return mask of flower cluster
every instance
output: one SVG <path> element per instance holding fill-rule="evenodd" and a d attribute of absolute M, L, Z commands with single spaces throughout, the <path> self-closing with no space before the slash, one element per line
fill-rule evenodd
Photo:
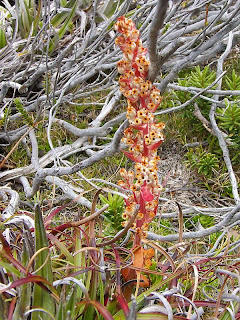
<path fill-rule="evenodd" d="M 153 113 L 159 106 L 161 101 L 160 92 L 147 78 L 149 66 L 150 62 L 146 58 L 147 49 L 143 47 L 139 33 L 132 20 L 124 17 L 120 17 L 114 27 L 121 35 L 117 37 L 115 42 L 123 52 L 123 59 L 117 63 L 118 70 L 121 75 L 119 78 L 120 90 L 127 99 L 128 104 L 127 109 L 127 118 L 129 121 L 129 128 L 124 131 L 124 136 L 121 141 L 128 147 L 123 151 L 129 158 L 135 162 L 135 168 L 134 172 L 121 169 L 120 174 L 123 179 L 118 182 L 121 187 L 132 191 L 132 195 L 126 200 L 126 208 L 123 214 L 123 227 L 134 212 L 137 204 L 139 205 L 139 212 L 134 227 L 138 236 L 135 241 L 135 245 L 139 245 L 141 236 L 145 236 L 150 221 L 155 217 L 158 206 L 158 199 L 162 188 L 159 182 L 157 172 L 157 166 L 159 159 L 157 155 L 157 149 L 163 141 L 164 138 L 162 132 L 164 128 L 164 124 L 155 122 Z"/>

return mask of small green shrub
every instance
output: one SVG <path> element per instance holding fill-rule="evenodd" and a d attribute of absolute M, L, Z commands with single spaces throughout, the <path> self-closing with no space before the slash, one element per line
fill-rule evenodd
<path fill-rule="evenodd" d="M 208 228 L 214 225 L 214 218 L 211 216 L 199 214 L 197 215 L 193 215 L 195 216 L 191 217 L 191 221 L 196 225 L 198 223 L 200 223 L 203 228 Z M 186 222 L 185 225 L 185 226 L 187 229 L 191 229 L 192 225 L 191 226 L 190 222 Z"/>
<path fill-rule="evenodd" d="M 196 66 L 194 70 L 195 71 L 191 71 L 191 75 L 189 79 L 189 85 L 194 86 L 200 88 L 205 88 L 207 87 L 215 80 L 216 76 L 216 75 L 215 71 L 211 70 L 210 69 L 208 65 L 202 70 L 201 70 L 200 66 Z"/>
<path fill-rule="evenodd" d="M 187 165 L 196 170 L 201 175 L 207 178 L 213 177 L 214 175 L 214 170 L 217 170 L 219 167 L 219 160 L 215 154 L 207 152 L 201 148 L 197 148 L 194 152 L 193 149 L 192 149 L 186 153 L 187 161 L 186 160 Z"/>
<path fill-rule="evenodd" d="M 189 87 L 206 88 L 214 81 L 216 77 L 216 73 L 207 66 L 205 68 L 201 69 L 199 65 L 192 70 L 185 71 L 185 73 L 178 78 L 178 83 L 180 86 Z M 193 131 L 200 133 L 202 138 L 207 136 L 208 133 L 202 123 L 195 117 L 194 112 L 194 104 L 192 103 L 186 108 L 178 114 L 181 119 L 181 123 L 182 131 L 191 139 Z M 209 114 L 211 103 L 199 97 L 195 100 L 202 114 L 205 118 L 209 120 Z M 172 94 L 175 95 L 175 99 L 182 104 L 191 99 L 194 94 L 187 92 L 176 91 L 178 92 Z M 212 97 L 209 94 L 205 96 Z M 184 127 L 182 125 L 183 120 L 184 122 Z"/>
<path fill-rule="evenodd" d="M 218 112 L 221 114 L 217 117 L 220 121 L 220 126 L 225 129 L 232 135 L 236 134 L 240 132 L 240 108 L 237 104 L 227 105 L 226 109 L 218 109 Z"/>
<path fill-rule="evenodd" d="M 233 144 L 230 147 L 232 158 L 233 163 L 236 164 L 239 162 L 240 154 L 240 107 L 236 104 L 229 105 L 227 100 L 225 100 L 225 102 L 227 106 L 224 110 L 219 108 L 217 111 L 218 111 L 219 117 L 218 115 L 219 123 L 220 127 L 224 129 L 227 133 Z"/>
<path fill-rule="evenodd" d="M 0 128 L 4 127 L 4 126 L 8 120 L 11 115 L 11 109 L 9 108 L 5 108 L 3 112 L 0 115 Z"/>
<path fill-rule="evenodd" d="M 15 106 L 19 113 L 21 113 L 21 114 L 23 118 L 29 126 L 33 126 L 33 119 L 32 119 L 24 108 L 22 102 L 20 98 L 15 98 L 14 101 Z"/>
<path fill-rule="evenodd" d="M 105 210 L 103 216 L 106 222 L 106 226 L 104 232 L 107 235 L 112 234 L 116 234 L 116 232 L 120 231 L 122 228 L 121 222 L 123 221 L 122 216 L 122 214 L 124 210 L 124 198 L 116 194 L 114 194 L 108 193 L 107 197 L 102 196 L 104 195 L 99 195 L 100 198 L 103 204 L 108 204 L 109 206 L 107 210 Z"/>

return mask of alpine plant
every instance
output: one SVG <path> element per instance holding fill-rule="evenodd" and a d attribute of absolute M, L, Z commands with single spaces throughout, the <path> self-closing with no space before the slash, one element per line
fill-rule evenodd
<path fill-rule="evenodd" d="M 149 228 L 149 224 L 156 215 L 159 197 L 162 187 L 159 182 L 157 171 L 158 171 L 157 164 L 160 159 L 157 155 L 157 149 L 165 139 L 162 133 L 165 125 L 154 120 L 154 113 L 161 103 L 160 91 L 147 79 L 150 62 L 146 57 L 147 50 L 142 44 L 139 31 L 137 30 L 133 21 L 124 17 L 120 17 L 114 26 L 115 30 L 121 34 L 116 38 L 115 43 L 119 46 L 123 53 L 123 59 L 117 63 L 118 71 L 121 75 L 119 78 L 120 89 L 122 93 L 127 99 L 127 118 L 129 122 L 129 126 L 124 132 L 122 143 L 126 145 L 126 149 L 122 150 L 126 156 L 135 162 L 134 171 L 128 171 L 123 168 L 119 171 L 122 178 L 118 183 L 123 189 L 132 191 L 130 196 L 126 200 L 126 207 L 123 216 L 123 226 L 127 225 L 128 221 L 135 211 L 137 205 L 139 205 L 139 211 L 135 222 L 132 228 L 135 230 L 134 247 L 141 246 L 141 239 L 146 237 L 146 232 Z"/>

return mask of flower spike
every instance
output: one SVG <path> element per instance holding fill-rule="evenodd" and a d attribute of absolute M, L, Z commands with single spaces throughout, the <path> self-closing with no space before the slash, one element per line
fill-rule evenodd
<path fill-rule="evenodd" d="M 157 211 L 159 197 L 162 187 L 159 183 L 157 172 L 157 164 L 158 162 L 157 149 L 164 140 L 162 132 L 164 128 L 164 124 L 155 122 L 153 114 L 160 104 L 162 99 L 159 91 L 147 78 L 150 63 L 146 56 L 147 50 L 142 44 L 140 38 L 140 34 L 133 21 L 122 16 L 118 20 L 114 26 L 115 30 L 121 34 L 117 37 L 115 42 L 123 52 L 123 59 L 117 63 L 118 70 L 121 75 L 119 78 L 120 90 L 127 99 L 128 103 L 127 112 L 126 116 L 129 121 L 129 128 L 124 131 L 124 135 L 121 142 L 126 145 L 126 149 L 122 150 L 128 158 L 135 162 L 135 172 L 131 171 L 131 179 L 128 178 L 129 174 L 125 169 L 120 171 L 122 179 L 119 184 L 123 189 L 132 191 L 132 195 L 126 200 L 127 210 L 123 215 L 125 220 L 129 220 L 131 215 L 128 213 L 131 203 L 131 208 L 139 204 L 139 213 L 136 219 L 134 226 L 136 233 L 134 244 L 135 247 L 141 244 L 141 237 L 145 237 L 149 224 L 155 216 Z"/>

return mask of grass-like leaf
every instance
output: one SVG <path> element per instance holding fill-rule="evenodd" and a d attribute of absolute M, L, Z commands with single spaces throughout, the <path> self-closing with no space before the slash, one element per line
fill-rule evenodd
<path fill-rule="evenodd" d="M 1 29 L 0 27 L 0 49 L 4 48 L 7 44 L 7 42 L 5 32 L 2 27 Z"/>
<path fill-rule="evenodd" d="M 59 35 L 59 39 L 61 39 L 66 32 L 68 28 L 69 24 L 71 21 L 75 13 L 76 8 L 78 3 L 78 0 L 75 0 L 74 5 L 73 3 L 72 9 L 70 13 L 67 17 L 67 18 L 58 33 Z"/>
<path fill-rule="evenodd" d="M 33 294 L 33 307 L 39 308 L 43 308 L 52 314 L 56 313 L 55 312 L 55 306 L 54 301 L 50 294 L 41 288 L 35 283 Z M 37 275 L 45 278 L 51 285 L 53 282 L 53 278 L 51 262 L 49 255 L 47 250 L 43 250 L 36 256 L 35 261 L 35 270 L 38 270 Z M 41 249 L 48 246 L 48 242 L 46 233 L 43 222 L 41 211 L 39 205 L 36 205 L 35 212 L 35 250 L 36 252 Z M 44 320 L 50 319 L 47 314 L 38 312 L 34 312 L 32 315 L 32 320 L 38 320 L 40 315 Z"/>
<path fill-rule="evenodd" d="M 57 27 L 68 17 L 69 13 L 69 11 L 68 10 L 64 10 L 64 11 L 58 13 L 51 19 L 51 23 L 53 27 Z M 66 4 L 65 8 L 68 9 L 70 9 L 74 7 L 76 2 L 78 2 L 75 0 L 71 0 Z"/>

